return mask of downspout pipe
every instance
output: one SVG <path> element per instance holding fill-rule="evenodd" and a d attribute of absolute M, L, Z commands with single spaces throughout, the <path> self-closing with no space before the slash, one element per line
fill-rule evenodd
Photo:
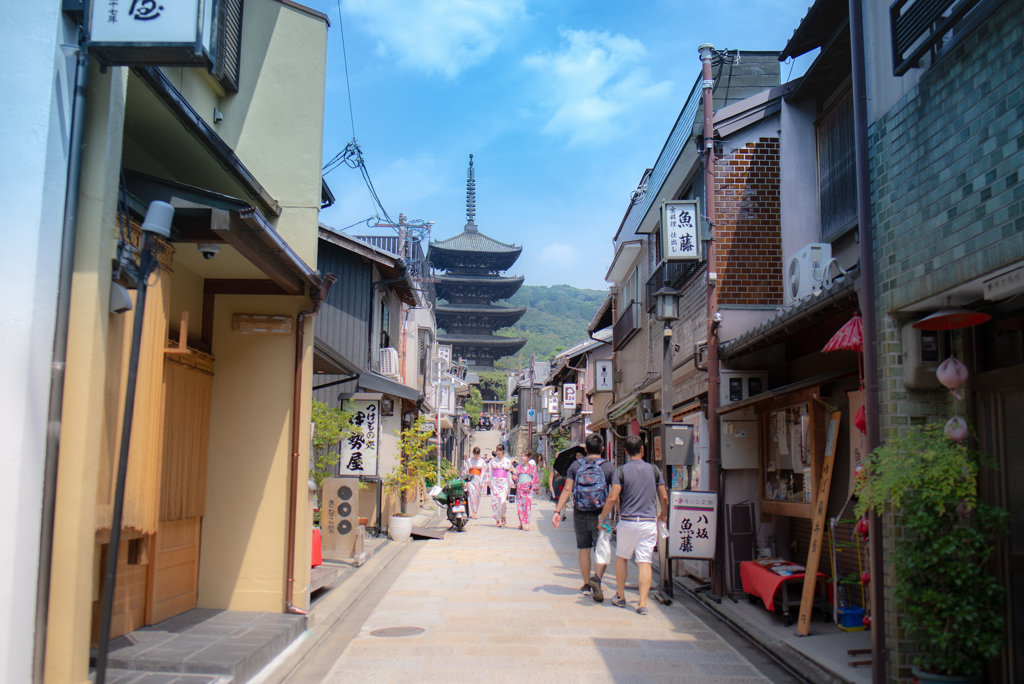
<path fill-rule="evenodd" d="M 39 559 L 37 574 L 34 637 L 33 683 L 42 684 L 44 672 L 52 560 L 58 465 L 60 446 L 71 294 L 76 246 L 85 117 L 90 59 L 81 45 L 77 60 L 69 148 L 55 323 L 51 370 L 42 498 Z"/>
<path fill-rule="evenodd" d="M 332 286 L 338 280 L 334 274 L 326 274 L 323 278 L 319 290 L 312 295 L 313 307 L 299 313 L 297 317 L 294 380 L 291 452 L 289 492 L 285 613 L 304 615 L 310 614 L 294 605 L 295 564 L 297 511 L 298 503 L 297 486 L 299 475 L 300 439 L 303 432 L 301 428 L 301 408 L 302 366 L 304 346 L 304 322 L 307 317 L 317 316 L 322 303 L 327 297 Z"/>
<path fill-rule="evenodd" d="M 715 167 L 713 89 L 712 59 L 715 47 L 711 44 L 701 44 L 699 48 L 702 65 L 704 160 L 705 208 L 704 212 L 710 229 L 707 242 L 708 372 L 708 432 L 709 490 L 718 492 L 717 535 L 715 543 L 715 560 L 712 564 L 711 590 L 716 599 L 725 593 L 724 567 L 725 563 L 724 484 L 721 467 L 720 446 L 720 426 L 718 417 L 720 370 L 717 310 L 718 303 L 714 222 L 716 214 L 715 187 Z"/>
<path fill-rule="evenodd" d="M 870 175 L 868 151 L 868 131 L 863 9 L 861 0 L 849 0 L 850 32 L 858 212 L 858 227 L 860 242 L 861 289 L 860 294 L 864 347 L 864 397 L 867 447 L 869 454 L 880 446 L 878 365 L 877 346 L 876 301 L 870 191 Z M 872 684 L 882 684 L 885 680 L 887 661 L 885 625 L 885 583 L 881 581 L 871 582 L 871 604 Z M 869 515 L 870 531 L 870 570 L 872 578 L 880 578 L 884 576 L 882 527 L 880 517 L 872 510 Z"/>

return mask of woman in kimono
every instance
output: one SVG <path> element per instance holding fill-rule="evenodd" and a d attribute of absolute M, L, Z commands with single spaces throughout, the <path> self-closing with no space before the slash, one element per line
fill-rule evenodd
<path fill-rule="evenodd" d="M 496 448 L 495 456 L 490 462 L 488 468 L 488 477 L 490 488 L 492 508 L 495 521 L 497 527 L 503 527 L 506 523 L 506 513 L 507 503 L 511 482 L 511 478 L 515 476 L 511 459 L 507 457 L 503 446 L 499 444 Z"/>
<path fill-rule="evenodd" d="M 487 486 L 484 477 L 487 464 L 486 460 L 481 457 L 480 446 L 473 447 L 471 458 L 464 461 L 463 476 L 468 484 L 468 491 L 469 511 L 471 519 L 477 519 L 482 495 Z"/>
<path fill-rule="evenodd" d="M 532 507 L 532 494 L 538 487 L 538 471 L 536 459 L 532 458 L 517 467 L 517 489 L 516 502 L 520 522 L 519 529 L 529 531 L 530 516 Z"/>

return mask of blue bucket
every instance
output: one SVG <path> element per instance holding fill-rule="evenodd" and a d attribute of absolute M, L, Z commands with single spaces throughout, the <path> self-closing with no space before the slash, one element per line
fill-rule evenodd
<path fill-rule="evenodd" d="M 838 609 L 840 620 L 841 627 L 850 628 L 863 627 L 864 608 L 854 606 Z"/>

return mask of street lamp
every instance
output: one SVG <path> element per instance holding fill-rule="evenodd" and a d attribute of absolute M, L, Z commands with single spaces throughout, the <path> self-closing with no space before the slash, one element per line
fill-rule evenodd
<path fill-rule="evenodd" d="M 672 324 L 679 318 L 678 305 L 679 300 L 678 293 L 670 287 L 668 281 L 665 281 L 663 287 L 655 293 L 655 318 L 664 323 L 663 342 L 663 355 L 661 401 L 661 451 L 663 462 L 667 462 L 667 456 L 669 449 L 668 427 L 671 420 L 673 404 L 672 391 L 673 357 Z M 671 565 L 666 552 L 663 566 L 668 568 L 668 572 L 661 572 L 661 594 L 665 595 L 665 599 L 673 597 L 674 593 Z M 663 465 L 665 481 L 670 484 L 671 480 L 667 465 Z"/>

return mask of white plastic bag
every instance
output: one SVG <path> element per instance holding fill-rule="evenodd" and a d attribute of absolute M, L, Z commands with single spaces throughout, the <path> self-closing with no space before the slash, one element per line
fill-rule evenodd
<path fill-rule="evenodd" d="M 603 527 L 599 533 L 599 537 L 595 547 L 595 562 L 599 565 L 608 565 L 611 559 L 611 549 L 610 532 Z"/>

